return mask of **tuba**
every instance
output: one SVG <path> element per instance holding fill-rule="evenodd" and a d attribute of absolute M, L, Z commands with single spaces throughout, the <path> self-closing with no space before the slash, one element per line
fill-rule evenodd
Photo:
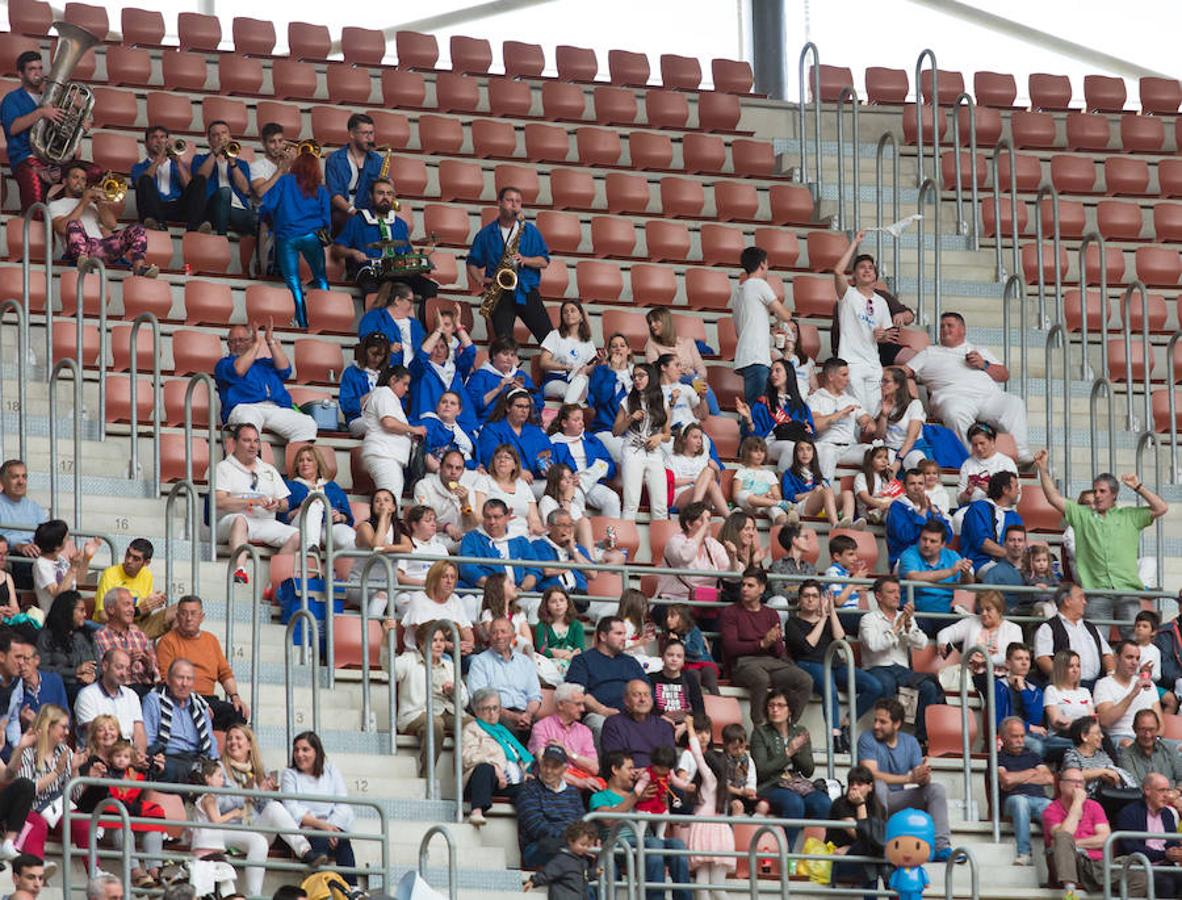
<path fill-rule="evenodd" d="M 85 126 L 91 114 L 95 102 L 93 94 L 85 84 L 67 81 L 83 54 L 100 42 L 98 38 L 81 28 L 62 21 L 52 23 L 59 36 L 58 46 L 50 70 L 45 79 L 40 106 L 59 108 L 64 114 L 62 120 L 56 123 L 48 119 L 40 119 L 33 126 L 29 135 L 31 149 L 38 159 L 50 165 L 61 165 L 74 158 L 83 136 Z"/>
<path fill-rule="evenodd" d="M 492 280 L 483 292 L 480 310 L 482 315 L 490 320 L 504 293 L 513 293 L 517 290 L 518 277 L 513 257 L 517 252 L 525 225 L 525 214 L 519 214 L 517 220 L 517 228 L 506 245 Z"/>

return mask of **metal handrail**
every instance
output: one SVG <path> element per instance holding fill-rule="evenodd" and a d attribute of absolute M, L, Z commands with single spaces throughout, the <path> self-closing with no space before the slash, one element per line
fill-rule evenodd
<path fill-rule="evenodd" d="M 1107 471 L 1112 472 L 1116 471 L 1116 450 L 1115 446 L 1116 438 L 1114 411 L 1114 400 L 1111 381 L 1105 376 L 1100 376 L 1093 381 L 1089 401 L 1089 417 L 1093 427 L 1089 439 L 1091 472 L 1096 473 L 1101 471 L 1098 464 L 1098 454 L 1096 450 L 1096 425 L 1098 421 L 1096 405 L 1100 393 L 1105 393 L 1107 413 L 1107 430 L 1108 462 Z"/>
<path fill-rule="evenodd" d="M 210 520 L 209 562 L 217 562 L 217 544 L 216 529 L 218 518 L 216 499 L 216 479 L 217 454 L 219 445 L 215 423 L 219 417 L 217 388 L 214 380 L 208 373 L 196 373 L 190 376 L 186 389 L 183 406 L 183 418 L 185 458 L 185 479 L 195 484 L 193 468 L 193 398 L 196 384 L 205 383 L 209 400 L 208 421 L 208 488 L 207 498 Z"/>
<path fill-rule="evenodd" d="M 989 760 L 988 771 L 989 785 L 991 792 L 991 819 L 993 842 L 1000 843 L 1000 800 L 997 764 L 996 695 L 996 687 L 993 666 L 988 649 L 984 645 L 976 644 L 962 652 L 959 667 L 959 677 L 960 685 L 965 798 L 964 814 L 967 822 L 973 804 L 969 718 L 970 712 L 968 699 L 969 667 L 974 656 L 978 654 L 983 658 L 986 668 L 986 690 L 984 720 L 985 741 Z"/>
<path fill-rule="evenodd" d="M 434 705 L 430 645 L 437 631 L 445 631 L 451 644 L 454 676 L 457 680 L 462 677 L 461 666 L 460 637 L 457 624 L 449 620 L 438 619 L 431 622 L 426 632 L 424 646 L 419 648 L 424 660 L 426 684 L 426 703 L 425 707 L 426 725 L 423 732 L 428 769 L 427 773 L 427 800 L 439 799 L 440 792 L 435 769 L 434 724 Z M 463 717 L 459 701 L 452 701 L 455 709 L 453 761 L 457 795 L 455 813 L 457 823 L 463 821 L 462 775 L 463 767 L 461 754 Z"/>
<path fill-rule="evenodd" d="M 945 900 L 952 900 L 954 891 L 954 881 L 953 876 L 956 864 L 968 863 L 970 872 L 970 896 L 975 899 L 980 897 L 980 881 L 979 868 L 975 856 L 970 847 L 962 846 L 953 849 L 945 864 L 944 882 L 945 886 Z"/>
<path fill-rule="evenodd" d="M 1122 330 L 1125 355 L 1125 377 L 1127 417 L 1127 427 L 1129 431 L 1139 431 L 1143 427 L 1149 429 L 1153 429 L 1153 420 L 1151 404 L 1151 366 L 1152 362 L 1149 329 L 1149 293 L 1143 282 L 1138 279 L 1128 284 L 1121 298 Z M 1134 292 L 1139 292 L 1142 307 L 1141 340 L 1143 363 L 1144 415 L 1143 424 L 1138 422 L 1134 413 L 1134 388 L 1131 334 L 1131 303 Z M 1107 361 L 1105 357 L 1103 372 L 1108 373 Z M 1107 339 L 1103 343 L 1106 351 Z"/>
<path fill-rule="evenodd" d="M 789 871 L 787 839 L 783 829 L 769 824 L 760 825 L 750 837 L 747 854 L 749 875 L 749 889 L 753 898 L 759 893 L 758 880 L 758 868 L 759 842 L 765 834 L 770 834 L 775 840 L 780 860 L 780 870 L 782 874 L 780 881 L 781 900 L 790 900 L 791 891 L 789 879 L 783 875 Z"/>
<path fill-rule="evenodd" d="M 120 849 L 122 857 L 122 874 L 124 898 L 132 898 L 130 878 L 132 869 L 131 863 L 134 839 L 129 812 L 123 801 L 113 796 L 108 796 L 100 801 L 90 813 L 88 823 L 87 871 L 93 873 L 99 870 L 98 840 L 101 820 L 104 811 L 118 815 L 123 838 Z M 69 898 L 68 880 L 63 888 L 63 897 Z M 69 869 L 69 858 L 67 854 L 66 864 Z"/>
<path fill-rule="evenodd" d="M 140 476 L 141 468 L 139 462 L 137 393 L 138 389 L 138 335 L 140 328 L 146 324 L 150 326 L 152 335 L 152 392 L 153 396 L 152 411 L 153 474 L 152 479 L 153 496 L 159 496 L 161 480 L 160 474 L 161 456 L 160 446 L 162 390 L 160 359 L 161 339 L 159 322 L 153 313 L 145 311 L 134 318 L 130 331 L 130 384 L 131 448 L 128 477 L 134 479 Z"/>
<path fill-rule="evenodd" d="M 1175 358 L 1176 347 L 1182 336 L 1182 329 L 1178 329 L 1171 337 L 1167 345 L 1166 354 L 1166 362 L 1168 375 L 1167 392 L 1169 423 L 1170 447 L 1170 461 L 1171 483 L 1175 484 L 1179 483 L 1179 468 L 1177 452 L 1178 438 L 1178 431 L 1176 422 L 1177 410 L 1177 400 L 1175 394 L 1177 379 L 1177 366 Z M 1147 428 L 1151 427 L 1147 422 Z"/>
<path fill-rule="evenodd" d="M 57 412 L 57 387 L 61 373 L 68 368 L 74 380 L 74 414 L 72 423 L 74 459 L 73 468 L 73 499 L 74 521 L 70 524 L 73 530 L 81 526 L 81 485 L 83 406 L 83 385 L 80 364 L 73 359 L 65 358 L 53 365 L 50 373 L 48 398 L 50 458 L 50 518 L 58 518 L 57 491 L 58 460 L 57 437 L 59 418 Z"/>
<path fill-rule="evenodd" d="M 1056 188 L 1052 184 L 1041 186 L 1035 196 L 1035 216 L 1037 281 L 1040 328 L 1046 328 L 1050 323 L 1046 310 L 1044 256 L 1044 231 L 1041 208 L 1043 197 L 1049 197 L 1051 201 L 1052 221 L 1052 251 L 1054 255 L 1054 274 L 1056 317 L 1054 321 L 1065 322 L 1064 302 L 1062 289 L 1061 244 L 1060 198 Z M 1086 285 L 1081 285 L 1084 305 L 1086 305 Z M 1102 299 L 1102 308 L 1106 303 L 1106 299 Z"/>
<path fill-rule="evenodd" d="M 821 103 L 819 51 L 815 43 L 810 41 L 804 44 L 799 57 L 798 70 L 799 99 L 798 106 L 798 133 L 800 144 L 800 174 L 801 182 L 809 187 L 815 205 L 818 199 L 821 180 Z M 808 152 L 806 134 L 806 123 L 805 60 L 811 51 L 813 59 L 813 74 L 812 81 L 814 112 L 815 181 L 811 183 L 807 179 Z"/>
<path fill-rule="evenodd" d="M 977 148 L 975 121 L 975 103 L 973 98 L 968 92 L 963 92 L 955 99 L 951 112 L 952 117 L 956 207 L 957 211 L 957 235 L 964 235 L 969 229 L 972 251 L 979 251 L 979 233 L 978 218 L 979 202 L 978 183 L 976 174 Z M 959 120 L 959 107 L 963 104 L 968 108 L 971 179 L 971 195 L 970 217 L 967 223 L 964 217 L 963 200 L 960 129 Z"/>
<path fill-rule="evenodd" d="M 364 651 L 361 658 L 362 676 L 362 707 L 363 731 L 376 731 L 376 722 L 372 709 L 369 652 L 369 628 L 370 614 L 368 609 L 369 591 L 369 574 L 374 565 L 383 565 L 386 571 L 387 598 L 392 609 L 397 583 L 394 564 L 389 558 L 376 554 L 363 563 L 361 574 L 361 641 Z M 335 604 L 331 602 L 326 605 L 326 627 L 328 658 L 327 686 L 330 690 L 335 686 L 335 627 Z"/>
<path fill-rule="evenodd" d="M 851 767 L 858 764 L 857 739 L 856 687 L 856 666 L 854 653 L 850 644 L 844 638 L 831 641 L 825 651 L 823 659 L 823 704 L 826 709 L 829 705 L 832 694 L 833 680 L 832 666 L 837 653 L 841 652 L 845 660 L 847 672 L 847 697 L 850 738 Z M 835 778 L 835 766 L 833 742 L 833 729 L 836 723 L 827 716 L 826 745 L 827 776 L 831 779 Z M 835 719 L 839 713 L 835 708 L 831 714 Z"/>
<path fill-rule="evenodd" d="M 84 367 L 84 328 L 85 322 L 84 299 L 84 281 L 87 274 L 97 271 L 100 286 L 98 339 L 98 424 L 100 441 L 106 441 L 106 383 L 108 331 L 107 326 L 108 280 L 105 264 L 98 257 L 89 257 L 77 263 L 75 322 L 76 334 L 76 359 L 80 367 Z M 132 410 L 133 422 L 135 415 L 133 382 L 132 392 Z"/>
<path fill-rule="evenodd" d="M 1131 868 L 1138 865 L 1144 869 L 1147 878 L 1146 893 L 1147 900 L 1156 900 L 1156 887 L 1154 881 L 1154 869 L 1146 854 L 1138 851 L 1124 857 L 1121 869 L 1120 880 L 1120 894 L 1121 900 L 1128 900 L 1128 878 Z"/>
<path fill-rule="evenodd" d="M 1146 446 L 1151 443 L 1154 445 L 1154 492 L 1159 498 L 1161 494 L 1161 468 L 1160 449 L 1161 439 L 1151 427 L 1140 435 L 1137 442 L 1135 454 L 1136 472 L 1139 480 L 1144 483 L 1143 453 Z M 1161 587 L 1164 583 L 1164 517 L 1155 518 L 1156 563 L 1156 587 Z M 1138 495 L 1137 502 L 1139 507 L 1142 498 Z"/>
<path fill-rule="evenodd" d="M 1108 373 L 1108 324 L 1106 246 L 1103 236 L 1096 232 L 1086 232 L 1078 250 L 1079 277 L 1081 292 L 1081 352 L 1080 379 L 1087 381 L 1094 377 L 1088 360 L 1089 330 L 1089 319 L 1086 299 L 1088 281 L 1086 269 L 1086 249 L 1093 243 L 1098 246 L 1100 261 L 1099 277 L 1100 295 L 1100 312 L 1101 338 L 1100 342 L 1101 362 L 1101 372 Z"/>
<path fill-rule="evenodd" d="M 310 633 L 312 646 L 311 661 L 311 685 L 313 716 L 312 730 L 319 733 L 320 729 L 320 679 L 319 674 L 320 658 L 319 627 L 315 617 L 307 608 L 294 610 L 287 625 L 285 634 L 284 663 L 286 727 L 287 747 L 291 746 L 293 742 L 294 681 L 292 675 L 292 649 L 295 624 L 305 622 L 304 645 Z"/>
<path fill-rule="evenodd" d="M 234 625 L 236 618 L 234 610 L 236 592 L 234 578 L 236 563 L 244 554 L 250 557 L 251 564 L 249 583 L 252 592 L 251 615 L 251 657 L 250 666 L 251 710 L 258 709 L 260 676 L 261 634 L 261 582 L 262 570 L 260 553 L 253 545 L 246 543 L 232 549 L 226 571 L 226 600 L 225 651 L 228 658 L 233 660 L 235 656 Z"/>
<path fill-rule="evenodd" d="M 309 594 L 308 583 L 308 556 L 312 548 L 308 540 L 307 525 L 308 513 L 316 503 L 320 503 L 323 509 L 322 530 L 324 534 L 324 551 L 327 562 L 324 574 L 326 584 L 330 586 L 328 601 L 331 605 L 333 598 L 331 587 L 333 579 L 331 564 L 334 557 L 332 531 L 332 505 L 323 490 L 315 490 L 308 493 L 301 505 L 297 520 L 299 536 L 299 556 L 298 561 L 299 573 L 302 583 L 300 592 L 301 608 L 307 611 Z"/>
<path fill-rule="evenodd" d="M 1149 839 L 1163 839 L 1163 832 L 1119 830 L 1112 830 L 1106 837 L 1102 846 L 1103 886 L 1103 900 L 1112 900 L 1112 869 L 1115 842 L 1126 838 Z M 1135 861 L 1126 860 L 1121 873 L 1121 899 L 1127 900 L 1127 877 L 1129 866 L 1135 863 L 1145 864 L 1149 862 L 1143 853 L 1136 853 L 1128 855 Z M 1152 900 L 1156 898 L 1152 866 L 1147 866 L 1147 897 Z M 1171 839 L 1171 835 L 1165 834 L 1166 839 Z"/>
<path fill-rule="evenodd" d="M 892 132 L 885 132 L 879 138 L 876 150 L 875 170 L 876 242 L 875 255 L 885 280 L 892 284 L 900 268 L 899 252 L 900 238 L 892 234 L 892 266 L 888 274 L 883 261 L 883 229 L 886 224 L 883 220 L 883 156 L 885 147 L 889 144 L 891 148 L 892 162 L 892 186 L 891 190 L 892 208 L 892 222 L 899 221 L 900 217 L 899 195 L 900 173 L 900 160 L 896 138 Z"/>
<path fill-rule="evenodd" d="M 1027 291 L 1022 273 L 1015 273 L 1006 278 L 1002 301 L 1003 333 L 1003 364 L 1009 370 L 1011 355 L 1010 337 L 1012 330 L 1011 300 L 1018 299 L 1019 362 L 1020 371 L 1019 380 L 1022 398 L 1028 397 L 1028 351 L 1026 311 Z M 1008 390 L 1012 378 L 1003 385 L 1003 390 Z"/>
<path fill-rule="evenodd" d="M 22 230 L 22 300 L 26 313 L 24 324 L 24 340 L 26 349 L 29 345 L 29 329 L 28 314 L 31 310 L 31 250 L 30 241 L 33 216 L 39 212 L 44 223 L 45 237 L 45 277 L 46 349 L 45 366 L 48 374 L 52 366 L 53 354 L 53 266 L 54 238 L 51 219 L 47 203 L 35 202 L 23 213 Z"/>
<path fill-rule="evenodd" d="M 166 500 L 164 513 L 165 521 L 165 575 L 166 593 L 173 593 L 173 525 L 175 504 L 182 493 L 185 494 L 190 545 L 190 593 L 200 596 L 200 540 L 198 524 L 198 496 L 194 486 L 190 481 L 183 480 L 175 483 L 170 490 Z"/>
<path fill-rule="evenodd" d="M 833 221 L 833 228 L 839 230 L 844 229 L 845 219 L 844 133 L 844 107 L 848 100 L 851 107 L 853 154 L 853 218 L 852 227 L 855 232 L 860 229 L 860 133 L 858 117 L 859 100 L 856 92 L 851 85 L 843 88 L 836 101 L 837 175 L 837 188 L 838 194 L 837 211 Z"/>
<path fill-rule="evenodd" d="M 4 317 L 10 309 L 17 317 L 17 359 L 16 363 L 18 399 L 17 404 L 19 443 L 19 459 L 28 460 L 27 419 L 27 373 L 28 341 L 29 337 L 26 307 L 12 297 L 0 301 L 0 332 L 2 332 Z M 8 455 L 4 447 L 4 428 L 0 427 L 0 455 L 7 459 Z M 0 377 L 0 410 L 3 410 L 3 379 Z"/>
<path fill-rule="evenodd" d="M 1052 367 L 1053 350 L 1057 344 L 1063 351 L 1062 367 L 1063 395 L 1064 406 L 1062 432 L 1064 437 L 1064 464 L 1062 484 L 1064 490 L 1070 490 L 1071 452 L 1071 388 L 1069 354 L 1069 343 L 1064 324 L 1058 322 L 1048 330 L 1045 344 L 1046 414 L 1046 432 L 1049 470 L 1053 473 L 1054 459 L 1054 437 L 1055 433 Z"/>
<path fill-rule="evenodd" d="M 607 837 L 602 841 L 599 854 L 600 870 L 598 897 L 617 899 L 616 878 L 616 854 L 621 852 L 625 863 L 625 881 L 624 886 L 627 900 L 637 900 L 636 856 L 636 846 L 625 841 L 624 830 L 632 832 L 635 840 L 635 830 L 629 821 L 618 820 L 609 827 Z"/>
<path fill-rule="evenodd" d="M 938 182 L 932 179 L 925 179 L 919 188 L 917 204 L 917 211 L 921 216 L 918 223 L 917 256 L 916 324 L 920 326 L 924 325 L 923 307 L 925 287 L 925 219 L 922 215 L 925 203 L 930 196 L 933 206 L 933 230 L 935 249 L 933 305 L 933 315 L 928 328 L 933 340 L 937 339 L 940 315 L 942 311 L 942 291 L 941 287 L 942 267 L 942 254 L 940 224 L 940 198 Z"/>
<path fill-rule="evenodd" d="M 938 67 L 934 51 L 929 48 L 920 52 L 915 65 L 915 96 L 917 151 L 917 171 L 916 184 L 921 187 L 925 181 L 923 124 L 922 117 L 923 99 L 921 85 L 921 75 L 925 58 L 929 59 L 932 74 L 931 87 L 933 130 L 933 171 L 931 179 L 939 185 L 939 155 L 940 143 L 939 128 L 940 122 L 938 80 Z"/>
<path fill-rule="evenodd" d="M 426 881 L 429 845 L 434 836 L 439 835 L 444 838 L 447 850 L 448 894 L 449 900 L 458 900 L 458 871 L 456 857 L 456 846 L 453 838 L 449 830 L 445 825 L 437 824 L 428 829 L 424 834 L 420 842 L 418 856 L 418 875 Z"/>
<path fill-rule="evenodd" d="M 994 146 L 991 161 L 992 190 L 995 214 L 995 233 L 996 277 L 999 282 L 1004 281 L 1008 274 L 1003 263 L 1003 241 L 1000 208 L 999 155 L 1003 149 L 1007 150 L 1010 167 L 1010 182 L 1012 249 L 1012 273 L 1019 273 L 1021 269 L 1017 222 L 1017 183 L 1016 158 L 1013 146 L 1009 139 L 1001 137 Z"/>

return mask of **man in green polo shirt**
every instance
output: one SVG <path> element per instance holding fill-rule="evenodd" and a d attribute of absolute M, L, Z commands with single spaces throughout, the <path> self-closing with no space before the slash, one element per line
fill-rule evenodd
<path fill-rule="evenodd" d="M 1169 511 L 1166 502 L 1147 488 L 1136 474 L 1124 474 L 1119 481 L 1111 473 L 1100 473 L 1093 480 L 1094 503 L 1091 509 L 1064 498 L 1055 485 L 1048 471 L 1046 449 L 1035 454 L 1034 462 L 1039 472 L 1042 487 L 1048 503 L 1062 514 L 1075 533 L 1075 573 L 1077 582 L 1086 590 L 1144 590 L 1144 584 L 1138 572 L 1140 532 Z M 1115 619 L 1123 623 L 1122 632 L 1131 630 L 1132 619 L 1141 606 L 1136 597 L 1088 597 L 1088 607 L 1092 620 Z M 1144 507 L 1116 507 L 1121 481 L 1147 503 Z"/>

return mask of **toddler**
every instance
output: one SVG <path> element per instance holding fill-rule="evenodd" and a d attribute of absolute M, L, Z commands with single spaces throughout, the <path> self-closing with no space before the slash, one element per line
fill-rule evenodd
<path fill-rule="evenodd" d="M 730 814 L 737 816 L 744 815 L 767 816 L 771 810 L 768 802 L 757 796 L 757 777 L 756 768 L 749 754 L 746 734 L 741 724 L 733 723 L 724 727 L 722 737 L 725 754 L 725 790 L 730 802 Z"/>
<path fill-rule="evenodd" d="M 768 450 L 765 438 L 750 436 L 743 440 L 739 450 L 740 466 L 736 469 L 732 489 L 732 498 L 737 508 L 753 515 L 766 514 L 773 524 L 799 521 L 799 516 L 792 501 L 783 499 L 777 473 L 765 466 Z"/>
<path fill-rule="evenodd" d="M 592 883 L 596 876 L 595 861 L 597 854 L 598 830 L 593 823 L 576 821 L 566 827 L 563 833 L 566 846 L 544 866 L 524 882 L 523 890 L 528 891 L 535 887 L 547 887 L 549 900 L 592 900 L 595 896 L 595 888 Z"/>

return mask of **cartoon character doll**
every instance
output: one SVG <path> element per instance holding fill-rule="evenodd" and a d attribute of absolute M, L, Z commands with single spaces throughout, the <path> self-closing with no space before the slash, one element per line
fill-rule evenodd
<path fill-rule="evenodd" d="M 934 822 L 928 813 L 915 809 L 903 809 L 892 815 L 887 821 L 885 853 L 887 860 L 895 867 L 888 881 L 888 887 L 897 892 L 900 900 L 920 900 L 929 881 L 924 865 L 931 857 L 935 847 L 935 837 Z"/>

